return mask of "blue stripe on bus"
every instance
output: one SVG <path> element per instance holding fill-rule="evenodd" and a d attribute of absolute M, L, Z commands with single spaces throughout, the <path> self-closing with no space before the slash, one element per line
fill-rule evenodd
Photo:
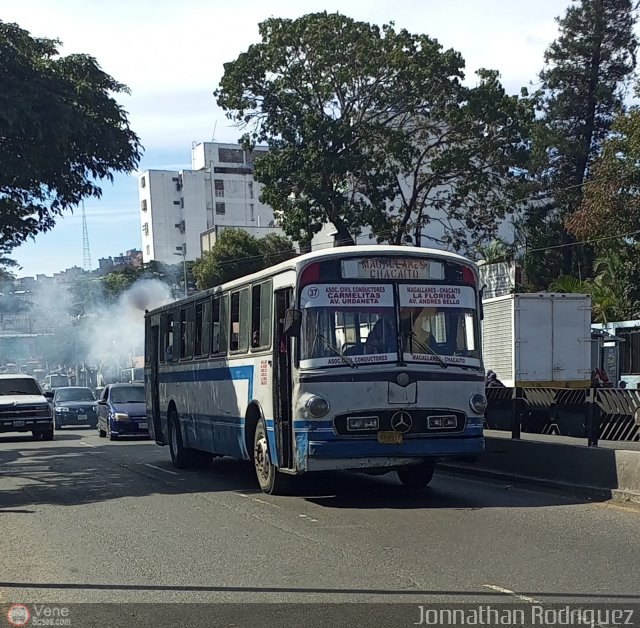
<path fill-rule="evenodd" d="M 159 381 L 165 383 L 183 383 L 209 381 L 225 381 L 248 380 L 248 402 L 252 401 L 253 395 L 254 365 L 246 365 L 244 366 L 226 367 L 165 371 L 159 373 Z"/>

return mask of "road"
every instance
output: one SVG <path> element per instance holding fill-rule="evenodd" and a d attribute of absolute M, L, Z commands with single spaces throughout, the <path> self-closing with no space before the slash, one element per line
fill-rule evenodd
<path fill-rule="evenodd" d="M 170 466 L 168 450 L 148 441 L 108 442 L 91 430 L 62 430 L 52 442 L 33 442 L 27 437 L 0 437 L 0 601 L 57 602 L 387 602 L 543 602 L 640 601 L 640 510 L 607 502 L 602 503 L 495 482 L 439 474 L 429 488 L 413 493 L 401 487 L 394 475 L 379 477 L 334 473 L 309 478 L 298 483 L 295 496 L 275 497 L 259 493 L 249 464 L 220 458 L 205 470 L 177 471 Z"/>

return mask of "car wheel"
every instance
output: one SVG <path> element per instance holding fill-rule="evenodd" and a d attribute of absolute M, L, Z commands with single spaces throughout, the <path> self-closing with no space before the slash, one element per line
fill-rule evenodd
<path fill-rule="evenodd" d="M 119 435 L 117 433 L 111 432 L 109 433 L 109 437 L 111 441 L 115 441 L 118 440 Z"/>
<path fill-rule="evenodd" d="M 55 425 L 55 430 L 61 430 L 62 427 L 60 423 L 56 422 Z"/>
<path fill-rule="evenodd" d="M 106 436 L 106 431 L 100 428 L 98 430 L 98 434 L 100 438 L 105 438 Z"/>
<path fill-rule="evenodd" d="M 256 474 L 260 488 L 266 493 L 275 495 L 287 493 L 290 478 L 279 472 L 277 468 L 273 465 L 270 459 L 267 436 L 267 431 L 263 420 L 261 419 L 257 425 L 254 434 L 254 439 L 253 458 Z"/>
<path fill-rule="evenodd" d="M 33 430 L 35 431 L 32 431 L 32 436 L 34 440 L 40 440 L 42 437 L 42 432 Z"/>
<path fill-rule="evenodd" d="M 422 464 L 397 470 L 397 474 L 400 481 L 405 487 L 415 489 L 421 488 L 427 486 L 431 481 L 433 477 L 435 468 L 435 462 L 427 461 Z"/>

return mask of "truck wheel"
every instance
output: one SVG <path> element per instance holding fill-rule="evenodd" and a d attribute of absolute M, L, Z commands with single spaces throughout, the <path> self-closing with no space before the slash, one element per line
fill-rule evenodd
<path fill-rule="evenodd" d="M 34 440 L 40 440 L 41 438 L 42 432 L 33 430 L 35 431 L 32 431 L 32 436 Z"/>
<path fill-rule="evenodd" d="M 253 460 L 257 478 L 259 485 L 263 492 L 275 495 L 282 494 L 286 494 L 289 482 L 289 478 L 280 473 L 276 467 L 271 462 L 268 448 L 267 431 L 263 420 L 261 418 L 256 426 L 254 437 Z"/>
<path fill-rule="evenodd" d="M 397 474 L 400 481 L 406 487 L 414 489 L 425 487 L 430 483 L 434 475 L 435 463 L 425 461 L 423 464 L 414 466 L 407 467 L 397 470 Z"/>
<path fill-rule="evenodd" d="M 174 412 L 169 417 L 168 425 L 169 431 L 169 446 L 172 463 L 177 469 L 185 469 L 189 467 L 191 463 L 190 454 L 190 450 L 183 445 L 181 432 L 179 426 L 179 422 L 177 414 Z"/>
<path fill-rule="evenodd" d="M 42 440 L 49 441 L 53 440 L 54 438 L 54 430 L 52 426 L 51 428 L 47 430 L 40 433 Z"/>

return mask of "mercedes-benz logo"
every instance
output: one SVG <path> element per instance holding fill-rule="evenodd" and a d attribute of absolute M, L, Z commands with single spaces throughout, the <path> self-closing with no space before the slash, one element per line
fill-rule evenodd
<path fill-rule="evenodd" d="M 404 411 L 399 411 L 394 414 L 391 419 L 391 426 L 394 431 L 402 433 L 407 433 L 411 429 L 412 425 L 412 420 L 411 416 L 408 412 Z"/>

